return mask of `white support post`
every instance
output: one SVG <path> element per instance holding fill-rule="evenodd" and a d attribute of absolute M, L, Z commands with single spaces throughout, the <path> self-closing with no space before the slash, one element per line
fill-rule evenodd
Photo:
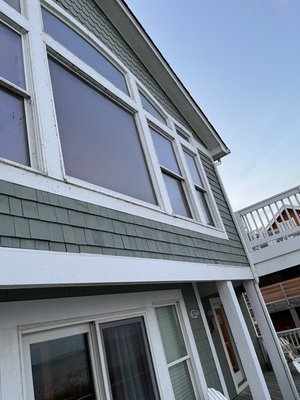
<path fill-rule="evenodd" d="M 202 303 L 198 288 L 196 282 L 193 282 L 193 288 L 196 299 L 205 330 L 213 357 L 222 388 L 224 394 L 229 400 L 229 395 L 221 367 L 214 343 L 212 337 L 206 318 L 204 309 Z"/>
<path fill-rule="evenodd" d="M 263 339 L 264 345 L 267 351 L 279 386 L 284 400 L 299 400 L 299 396 L 288 366 L 281 348 L 275 331 L 267 309 L 258 286 L 254 281 L 245 281 L 244 284 L 245 289 L 260 330 Z"/>
<path fill-rule="evenodd" d="M 219 293 L 231 330 L 242 364 L 244 371 L 246 375 L 253 398 L 261 400 L 271 400 L 271 399 L 262 371 L 245 321 L 231 281 L 222 281 L 217 283 Z"/>

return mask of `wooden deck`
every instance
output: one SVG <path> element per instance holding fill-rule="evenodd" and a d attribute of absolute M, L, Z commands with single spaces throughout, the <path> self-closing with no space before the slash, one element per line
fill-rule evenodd
<path fill-rule="evenodd" d="M 274 374 L 272 371 L 267 371 L 269 372 L 264 373 L 265 379 L 270 392 L 271 398 L 273 400 L 283 400 L 283 398 L 281 394 Z M 258 399 L 253 399 L 253 398 L 250 392 L 249 387 L 248 387 L 242 391 L 239 395 L 234 398 L 234 400 L 260 400 Z M 300 375 L 297 371 L 293 370 L 291 372 L 297 388 L 299 395 L 300 393 Z"/>

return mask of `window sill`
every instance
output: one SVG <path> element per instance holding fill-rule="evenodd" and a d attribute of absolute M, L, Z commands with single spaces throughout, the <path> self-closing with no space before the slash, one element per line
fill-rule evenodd
<path fill-rule="evenodd" d="M 2 180 L 55 194 L 59 196 L 64 196 L 72 199 L 81 201 L 133 215 L 180 228 L 186 229 L 222 239 L 228 239 L 226 231 L 216 227 L 203 225 L 198 221 L 182 216 L 168 213 L 157 206 L 109 190 L 71 177 L 66 177 L 62 179 L 51 177 L 40 171 L 23 165 L 8 161 L 0 158 L 0 175 Z"/>

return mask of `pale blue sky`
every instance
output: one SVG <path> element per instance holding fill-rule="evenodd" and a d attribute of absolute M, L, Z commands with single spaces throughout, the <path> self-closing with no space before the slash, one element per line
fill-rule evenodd
<path fill-rule="evenodd" d="M 127 0 L 127 3 L 191 94 L 222 137 L 232 153 L 224 158 L 219 169 L 233 207 L 236 210 L 264 198 L 300 184 L 300 0 Z"/>

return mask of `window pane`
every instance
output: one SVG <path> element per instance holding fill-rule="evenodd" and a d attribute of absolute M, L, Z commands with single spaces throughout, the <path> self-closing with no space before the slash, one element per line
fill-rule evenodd
<path fill-rule="evenodd" d="M 143 107 L 143 108 L 159 120 L 163 123 L 166 124 L 166 120 L 165 119 L 162 115 L 152 104 L 141 92 L 139 92 L 140 94 L 141 99 Z"/>
<path fill-rule="evenodd" d="M 175 306 L 165 306 L 163 307 L 156 307 L 156 314 L 159 326 L 160 332 L 167 361 L 168 364 L 187 355 L 186 347 L 184 341 Z"/>
<path fill-rule="evenodd" d="M 173 177 L 165 173 L 163 173 L 164 178 L 166 186 L 174 213 L 188 217 L 191 217 L 191 213 L 188 206 L 182 185 L 182 183 L 180 180 Z"/>
<path fill-rule="evenodd" d="M 20 87 L 25 88 L 25 81 L 23 60 L 22 47 L 22 43 L 21 36 L 1 22 L 0 23 L 0 47 L 1 51 L 0 62 L 0 75 L 4 78 Z"/>
<path fill-rule="evenodd" d="M 110 381 L 113 400 L 154 400 L 158 399 L 157 390 L 151 361 L 149 358 L 149 351 L 147 343 L 145 343 L 145 333 L 140 322 L 124 322 L 124 324 L 102 328 L 102 332 L 108 369 Z"/>
<path fill-rule="evenodd" d="M 76 400 L 80 399 L 89 400 L 96 400 L 94 392 L 88 349 L 87 335 L 76 335 L 69 337 L 29 345 L 30 347 L 34 392 L 35 400 Z"/>
<path fill-rule="evenodd" d="M 61 142 L 65 168 L 68 175 L 72 176 L 145 201 L 156 204 L 156 201 L 134 119 L 133 115 L 81 80 L 77 76 L 50 59 L 49 61 L 52 83 Z"/>
<path fill-rule="evenodd" d="M 189 142 L 190 142 L 190 140 L 188 136 L 189 135 L 187 135 L 181 131 L 177 129 L 176 130 L 177 134 L 184 139 Z"/>
<path fill-rule="evenodd" d="M 42 10 L 44 26 L 45 31 L 69 50 L 85 62 L 121 90 L 127 94 L 128 92 L 124 75 L 98 51 L 78 34 L 64 23 L 43 8 Z"/>
<path fill-rule="evenodd" d="M 162 166 L 180 175 L 180 171 L 177 162 L 174 151 L 171 141 L 167 139 L 156 131 L 154 129 L 150 128 L 150 132 L 151 132 L 158 159 L 161 165 Z"/>
<path fill-rule="evenodd" d="M 185 361 L 181 363 L 174 366 L 169 369 L 172 384 L 175 397 L 176 400 L 192 400 L 196 399 L 192 383 L 187 364 Z"/>
<path fill-rule="evenodd" d="M 18 12 L 22 11 L 20 9 L 20 0 L 3 0 L 7 3 L 12 7 L 18 11 Z"/>
<path fill-rule="evenodd" d="M 30 165 L 29 157 L 26 126 L 25 120 L 23 99 L 18 96 L 0 88 L 0 157 L 25 165 Z"/>
<path fill-rule="evenodd" d="M 196 190 L 201 207 L 205 218 L 204 222 L 203 220 L 202 222 L 208 225 L 214 226 L 215 225 L 210 211 L 205 197 L 205 193 L 204 193 L 200 190 L 196 188 Z"/>
<path fill-rule="evenodd" d="M 204 187 L 199 173 L 195 162 L 195 158 L 185 151 L 184 152 L 189 169 L 190 172 L 192 176 L 193 182 L 201 187 Z"/>

